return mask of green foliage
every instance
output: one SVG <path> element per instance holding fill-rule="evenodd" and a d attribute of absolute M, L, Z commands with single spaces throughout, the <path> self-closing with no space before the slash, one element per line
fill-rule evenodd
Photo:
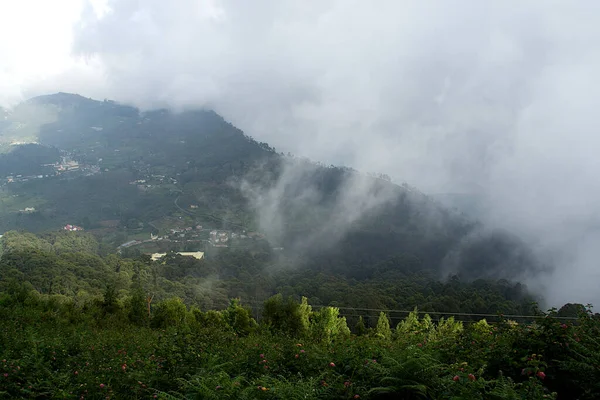
<path fill-rule="evenodd" d="M 335 339 L 345 337 L 350 335 L 350 331 L 347 325 L 345 317 L 339 317 L 339 309 L 335 307 L 322 307 L 319 311 L 313 312 L 311 320 L 310 333 L 313 339 L 319 342 L 330 343 Z"/>
<path fill-rule="evenodd" d="M 392 335 L 389 322 L 387 316 L 384 312 L 380 312 L 380 313 L 375 330 L 375 336 L 382 339 L 386 340 L 390 340 Z"/>
<path fill-rule="evenodd" d="M 291 297 L 284 299 L 280 293 L 269 298 L 264 304 L 262 318 L 265 325 L 275 332 L 286 334 L 295 337 L 301 337 L 307 334 L 309 327 L 309 320 L 312 313 L 311 308 L 308 304 L 305 297 L 300 305 Z"/>
<path fill-rule="evenodd" d="M 152 326 L 158 328 L 166 328 L 173 327 L 179 330 L 184 330 L 189 327 L 188 322 L 188 313 L 187 308 L 180 298 L 171 298 L 160 303 L 155 307 L 151 323 Z"/>
<path fill-rule="evenodd" d="M 257 325 L 256 321 L 251 316 L 251 310 L 241 306 L 239 299 L 232 299 L 228 308 L 224 311 L 225 321 L 232 329 L 238 335 L 246 336 L 253 332 L 256 329 Z"/>
<path fill-rule="evenodd" d="M 375 337 L 349 335 L 338 310 L 332 307 L 323 307 L 311 316 L 311 329 L 329 329 L 329 340 L 323 340 L 323 335 L 301 340 L 273 335 L 267 330 L 243 331 L 249 320 L 249 312 L 233 299 L 226 310 L 201 312 L 196 306 L 188 310 L 179 298 L 159 302 L 153 309 L 153 329 L 142 326 L 132 317 L 132 298 L 143 306 L 144 295 L 140 290 L 125 302 L 127 313 L 104 314 L 94 311 L 93 302 L 80 308 L 70 297 L 58 295 L 36 295 L 29 287 L 12 284 L 11 290 L 0 294 L 0 317 L 4 323 L 0 335 L 0 391 L 7 398 L 58 398 L 62 397 L 115 398 L 190 398 L 280 399 L 322 398 L 491 399 L 556 399 L 558 394 L 563 398 L 596 399 L 598 392 L 595 370 L 600 349 L 597 338 L 600 320 L 590 313 L 581 316 L 576 323 L 565 324 L 550 313 L 528 324 L 476 322 L 463 329 L 459 322 L 448 319 L 435 323 L 426 317 L 419 319 L 414 311 L 400 326 L 411 327 L 411 334 L 428 338 L 417 345 L 402 340 L 384 341 Z"/>

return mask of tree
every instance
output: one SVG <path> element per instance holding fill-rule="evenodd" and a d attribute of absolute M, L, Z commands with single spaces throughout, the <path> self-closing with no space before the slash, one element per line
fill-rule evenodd
<path fill-rule="evenodd" d="M 361 336 L 365 335 L 367 331 L 364 321 L 362 316 L 360 316 L 358 321 L 355 327 L 356 335 Z"/>
<path fill-rule="evenodd" d="M 145 325 L 148 321 L 149 316 L 146 311 L 146 300 L 144 292 L 141 288 L 136 288 L 133 292 L 131 297 L 129 301 L 129 309 L 128 316 L 130 321 L 137 325 L 141 326 Z"/>
<path fill-rule="evenodd" d="M 225 318 L 227 323 L 237 335 L 246 336 L 256 329 L 257 323 L 251 316 L 251 310 L 240 306 L 240 299 L 231 299 L 229 306 L 225 312 Z"/>
<path fill-rule="evenodd" d="M 387 316 L 384 312 L 380 312 L 375 331 L 375 335 L 380 338 L 387 340 L 391 340 L 391 331 L 388 317 Z"/>

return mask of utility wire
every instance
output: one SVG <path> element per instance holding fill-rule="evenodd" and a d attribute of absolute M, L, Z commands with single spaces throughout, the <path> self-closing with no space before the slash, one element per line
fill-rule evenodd
<path fill-rule="evenodd" d="M 417 314 L 424 314 L 446 316 L 458 316 L 489 317 L 503 317 L 507 319 L 515 318 L 524 319 L 530 319 L 543 318 L 539 315 L 530 315 L 498 314 L 471 313 L 451 312 L 438 312 L 432 311 L 430 312 L 417 310 Z M 415 311 L 413 310 L 381 309 L 373 308 L 347 307 L 334 307 L 340 310 L 361 311 L 367 311 L 390 313 L 401 313 L 408 314 Z M 577 317 L 561 317 L 555 316 L 554 319 L 565 320 L 577 320 Z M 243 302 L 244 303 L 263 305 L 265 302 L 253 301 Z M 312 308 L 318 308 L 329 307 L 323 305 L 311 305 Z M 352 314 L 356 316 L 361 314 Z"/>

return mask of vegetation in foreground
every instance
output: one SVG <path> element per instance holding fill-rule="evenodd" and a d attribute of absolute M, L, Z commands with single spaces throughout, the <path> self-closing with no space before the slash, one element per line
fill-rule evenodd
<path fill-rule="evenodd" d="M 435 322 L 414 312 L 395 327 L 391 327 L 385 314 L 381 313 L 376 326 L 366 330 L 362 319 L 351 331 L 336 307 L 324 307 L 314 311 L 304 298 L 301 303 L 277 295 L 264 302 L 260 324 L 255 323 L 250 311 L 235 300 L 223 311 L 202 311 L 195 307 L 188 307 L 178 298 L 167 299 L 155 305 L 148 314 L 144 293 L 139 290 L 120 300 L 109 287 L 102 300 L 78 305 L 71 299 L 58 295 L 41 295 L 24 285 L 15 284 L 0 296 L 0 394 L 12 398 L 240 399 L 594 399 L 600 392 L 600 368 L 599 319 L 583 309 L 578 319 L 565 323 L 552 311 L 527 324 L 503 320 L 491 325 L 484 320 L 466 325 L 451 318 Z"/>

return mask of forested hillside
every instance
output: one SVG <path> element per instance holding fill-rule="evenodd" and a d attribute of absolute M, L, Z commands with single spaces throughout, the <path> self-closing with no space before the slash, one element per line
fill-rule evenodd
<path fill-rule="evenodd" d="M 252 230 L 265 237 L 271 247 L 280 249 L 288 263 L 356 279 L 372 278 L 375 273 L 394 274 L 394 270 L 427 271 L 441 279 L 453 273 L 470 280 L 482 277 L 519 279 L 526 272 L 537 272 L 547 267 L 539 264 L 521 241 L 507 233 L 489 231 L 458 213 L 450 212 L 412 186 L 393 184 L 385 175 L 368 176 L 349 168 L 323 165 L 278 153 L 266 144 L 255 141 L 211 111 L 189 110 L 176 113 L 165 110 L 145 112 L 109 101 L 96 101 L 72 94 L 61 93 L 35 98 L 16 107 L 0 130 L 0 142 L 35 141 L 40 149 L 60 149 L 63 157 L 54 174 L 43 178 L 16 179 L 1 186 L 0 199 L 5 206 L 0 214 L 0 231 L 20 229 L 36 232 L 52 231 L 66 224 L 77 224 L 102 238 L 103 245 L 115 247 L 129 240 L 149 237 L 151 233 L 163 236 L 180 224 L 226 230 L 240 235 Z M 205 250 L 199 241 L 189 244 L 181 243 L 181 247 Z M 5 158 L 23 150 L 18 144 Z M 28 206 L 36 212 L 18 212 Z M 410 260 L 409 266 L 403 265 L 401 260 Z"/>
<path fill-rule="evenodd" d="M 0 265 L 0 394 L 9 398 L 262 399 L 384 399 L 395 398 L 420 399 L 595 399 L 599 393 L 600 349 L 597 340 L 600 319 L 587 308 L 573 304 L 544 314 L 531 302 L 523 287 L 503 281 L 462 282 L 456 277 L 442 284 L 426 273 L 408 270 L 387 275 L 384 266 L 364 281 L 302 270 L 275 270 L 266 253 L 228 250 L 204 261 L 171 253 L 155 262 L 144 255 L 133 260 L 113 254 L 105 256 L 93 236 L 79 232 L 61 232 L 40 236 L 9 231 L 3 238 Z"/>
<path fill-rule="evenodd" d="M 5 175 L 0 188 L 0 304 L 0 395 L 16 398 L 71 398 L 388 399 L 392 398 L 423 399 L 592 399 L 597 397 L 600 359 L 598 316 L 582 305 L 572 304 L 545 314 L 536 301 L 543 301 L 517 281 L 519 277 L 545 269 L 517 236 L 490 230 L 458 213 L 449 211 L 409 184 L 395 185 L 386 175 L 367 175 L 349 168 L 324 165 L 281 153 L 252 139 L 213 112 L 200 110 L 142 112 L 132 107 L 62 93 L 33 99 L 7 112 L 0 128 L 0 167 Z M 180 256 L 179 251 L 203 252 L 203 258 Z M 167 253 L 153 262 L 149 253 Z"/>

